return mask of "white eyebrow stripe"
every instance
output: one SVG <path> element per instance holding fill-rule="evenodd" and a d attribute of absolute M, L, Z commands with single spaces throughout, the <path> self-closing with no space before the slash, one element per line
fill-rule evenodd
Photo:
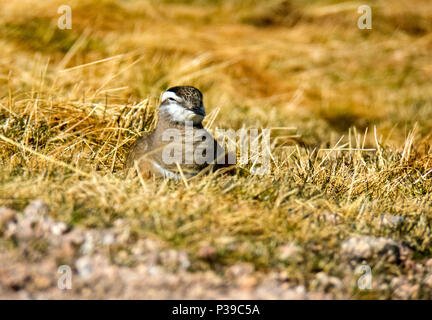
<path fill-rule="evenodd" d="M 168 98 L 172 98 L 178 101 L 180 100 L 181 102 L 181 98 L 175 94 L 176 93 L 169 91 L 165 91 L 167 92 L 164 92 L 161 98 L 161 100 L 162 102 L 168 99 Z"/>

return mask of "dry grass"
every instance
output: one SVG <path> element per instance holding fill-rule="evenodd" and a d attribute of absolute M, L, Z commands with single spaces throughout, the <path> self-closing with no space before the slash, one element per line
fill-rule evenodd
<path fill-rule="evenodd" d="M 52 216 L 62 221 L 91 228 L 109 226 L 119 217 L 126 219 L 131 226 L 134 240 L 146 237 L 160 238 L 170 247 L 187 249 L 193 259 L 192 270 L 220 269 L 241 261 L 252 262 L 260 271 L 285 270 L 291 281 L 315 290 L 313 278 L 319 272 L 342 278 L 346 286 L 335 296 L 394 298 L 392 290 L 379 289 L 363 292 L 356 289 L 353 267 L 340 254 L 340 242 L 356 234 L 391 237 L 410 245 L 417 263 L 431 257 L 432 125 L 432 55 L 432 4 L 425 0 L 414 3 L 398 1 L 365 1 L 373 7 L 373 30 L 358 30 L 357 25 L 357 3 L 332 1 L 107 1 L 66 1 L 73 8 L 73 29 L 63 31 L 56 28 L 57 9 L 64 1 L 43 0 L 3 2 L 0 20 L 0 204 L 21 209 L 33 198 L 44 199 L 50 206 Z M 202 179 L 192 179 L 185 184 L 156 180 L 126 179 L 121 171 L 127 147 L 137 136 L 154 125 L 159 94 L 170 85 L 192 84 L 203 91 L 208 113 L 216 117 L 213 126 L 225 128 L 297 127 L 296 131 L 274 129 L 272 173 L 262 177 L 249 174 L 250 165 L 238 166 L 234 176 L 214 174 Z M 410 275 L 408 267 L 369 260 L 378 282 L 389 283 L 393 276 Z M 304 249 L 302 261 L 289 263 L 278 260 L 277 248 L 292 241 Z M 377 224 L 382 213 L 406 217 L 406 224 L 395 230 Z M 204 243 L 216 247 L 217 257 L 212 263 L 199 259 L 196 254 Z M 341 219 L 339 224 L 330 224 L 321 218 L 326 211 L 334 213 Z M 418 298 L 431 298 L 430 289 L 420 286 Z"/>

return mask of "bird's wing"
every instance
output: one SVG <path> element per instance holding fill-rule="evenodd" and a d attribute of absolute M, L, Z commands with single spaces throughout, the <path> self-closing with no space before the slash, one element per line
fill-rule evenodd
<path fill-rule="evenodd" d="M 130 151 L 127 157 L 126 164 L 126 168 L 130 168 L 134 166 L 134 161 L 138 160 L 148 152 L 150 151 L 150 141 L 152 133 L 152 132 L 144 135 L 137 139 L 132 146 Z"/>

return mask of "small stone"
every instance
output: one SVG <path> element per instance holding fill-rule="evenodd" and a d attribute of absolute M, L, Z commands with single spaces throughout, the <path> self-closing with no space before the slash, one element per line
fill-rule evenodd
<path fill-rule="evenodd" d="M 59 236 L 67 232 L 68 228 L 67 224 L 63 222 L 56 222 L 58 223 L 54 223 L 51 227 L 51 233 L 57 236 Z"/>
<path fill-rule="evenodd" d="M 300 285 L 292 289 L 299 295 L 306 295 L 306 288 L 304 286 Z"/>
<path fill-rule="evenodd" d="M 78 272 L 78 275 L 84 279 L 90 279 L 94 271 L 93 265 L 90 257 L 88 256 L 83 256 L 76 260 L 75 265 L 76 268 Z"/>
<path fill-rule="evenodd" d="M 351 258 L 367 259 L 371 258 L 375 256 L 386 256 L 391 261 L 398 261 L 400 257 L 400 251 L 398 245 L 394 240 L 382 237 L 377 238 L 369 236 L 360 236 L 351 238 L 342 243 L 341 248 L 343 254 Z"/>
<path fill-rule="evenodd" d="M 67 259 L 74 256 L 76 252 L 76 249 L 73 244 L 69 241 L 66 241 L 62 243 L 61 244 L 54 252 L 56 259 Z"/>
<path fill-rule="evenodd" d="M 72 231 L 66 234 L 63 238 L 65 242 L 69 242 L 71 244 L 75 246 L 81 246 L 84 241 L 85 240 L 83 232 L 82 232 L 79 230 L 72 230 Z"/>
<path fill-rule="evenodd" d="M 25 265 L 16 264 L 0 269 L 0 284 L 9 288 L 13 290 L 18 290 L 25 287 L 26 284 L 30 278 L 30 273 L 28 269 Z"/>
<path fill-rule="evenodd" d="M 162 249 L 163 247 L 163 242 L 159 240 L 149 238 L 145 238 L 147 239 L 140 240 L 140 242 L 145 250 L 150 251 L 157 251 Z"/>
<path fill-rule="evenodd" d="M 179 257 L 180 267 L 185 270 L 189 268 L 191 264 L 190 259 L 189 261 L 188 254 L 184 251 L 180 251 Z"/>
<path fill-rule="evenodd" d="M 113 226 L 116 228 L 120 228 L 120 229 L 125 227 L 127 225 L 127 221 L 123 219 L 119 218 L 114 221 Z"/>
<path fill-rule="evenodd" d="M 126 244 L 130 238 L 131 232 L 130 224 L 126 220 L 122 219 L 116 219 L 114 222 L 114 228 L 116 240 L 116 242 L 122 244 Z"/>
<path fill-rule="evenodd" d="M 392 278 L 390 283 L 390 287 L 394 289 L 402 285 L 407 282 L 407 279 L 404 277 L 395 277 L 393 278 Z"/>
<path fill-rule="evenodd" d="M 157 266 L 149 266 L 147 269 L 147 273 L 152 276 L 158 276 L 161 272 L 161 268 Z"/>
<path fill-rule="evenodd" d="M 16 222 L 11 222 L 9 223 L 8 223 L 5 231 L 3 235 L 4 235 L 5 238 L 12 238 L 16 236 L 18 231 L 18 226 Z"/>
<path fill-rule="evenodd" d="M 427 260 L 425 264 L 426 268 L 430 270 L 432 270 L 432 258 L 431 258 Z"/>
<path fill-rule="evenodd" d="M 118 233 L 116 237 L 117 240 L 116 241 L 121 244 L 126 244 L 130 238 L 130 234 L 131 234 L 129 225 L 125 229 Z"/>
<path fill-rule="evenodd" d="M 227 276 L 231 278 L 231 279 L 235 279 L 241 277 L 241 276 L 250 275 L 255 271 L 255 269 L 253 265 L 249 263 L 238 263 L 233 265 L 226 270 Z"/>
<path fill-rule="evenodd" d="M 207 245 L 205 245 L 201 247 L 198 252 L 198 257 L 202 259 L 209 260 L 214 260 L 216 257 L 216 250 L 214 247 Z"/>
<path fill-rule="evenodd" d="M 420 263 L 416 263 L 415 266 L 414 271 L 415 269 L 415 273 L 419 274 L 423 274 L 425 270 L 425 267 Z"/>
<path fill-rule="evenodd" d="M 47 214 L 48 212 L 48 206 L 41 200 L 33 200 L 24 210 L 24 212 L 23 212 L 25 216 L 43 216 Z"/>
<path fill-rule="evenodd" d="M 419 285 L 404 284 L 397 289 L 396 294 L 396 295 L 402 299 L 408 299 L 417 298 L 419 289 Z"/>
<path fill-rule="evenodd" d="M 103 245 L 108 246 L 113 245 L 115 243 L 115 239 L 116 240 L 114 235 L 112 235 L 114 234 L 109 232 L 107 233 L 103 236 L 103 240 L 102 241 Z"/>
<path fill-rule="evenodd" d="M 246 290 L 252 290 L 257 284 L 257 279 L 255 278 L 257 277 L 245 275 L 247 276 L 241 276 L 237 281 L 238 284 L 241 289 Z"/>
<path fill-rule="evenodd" d="M 408 259 L 404 261 L 404 265 L 406 269 L 410 270 L 414 270 L 416 264 L 415 261 L 411 260 L 412 259 Z"/>
<path fill-rule="evenodd" d="M 418 295 L 420 287 L 418 284 L 411 284 L 408 279 L 408 278 L 403 276 L 401 277 L 397 277 L 392 279 L 390 283 L 390 286 L 396 298 L 403 299 L 414 299 L 418 298 Z"/>
<path fill-rule="evenodd" d="M 129 259 L 130 257 L 127 251 L 125 250 L 120 250 L 117 254 L 116 259 L 115 259 L 117 263 L 122 264 L 127 264 L 130 259 Z"/>
<path fill-rule="evenodd" d="M 298 246 L 297 245 L 292 243 L 288 243 L 279 248 L 279 259 L 283 261 L 296 259 L 300 258 L 301 252 L 302 254 L 302 249 Z"/>
<path fill-rule="evenodd" d="M 341 280 L 335 277 L 331 276 L 328 275 L 323 272 L 321 272 L 316 275 L 316 281 L 318 285 L 325 288 L 326 289 L 333 287 L 338 290 L 342 289 L 343 285 Z"/>
<path fill-rule="evenodd" d="M 35 200 L 30 203 L 24 210 L 22 214 L 18 214 L 16 224 L 17 225 L 8 227 L 7 234 L 12 235 L 16 235 L 20 239 L 31 239 L 31 238 L 44 236 L 48 233 L 51 233 L 51 230 L 55 223 L 53 219 L 47 215 L 48 213 L 48 208 L 45 203 L 39 200 Z"/>
<path fill-rule="evenodd" d="M 278 282 L 268 281 L 258 286 L 256 290 L 254 295 L 259 299 L 270 299 L 291 300 L 306 299 L 305 290 L 303 286 L 297 287 L 286 287 L 286 285 L 279 285 Z"/>
<path fill-rule="evenodd" d="M 425 279 L 424 281 L 426 285 L 430 287 L 431 289 L 432 287 L 432 274 L 429 274 Z"/>
<path fill-rule="evenodd" d="M 95 245 L 95 240 L 93 234 L 89 232 L 86 232 L 84 236 L 84 240 L 81 246 L 81 253 L 84 255 L 90 254 L 94 251 Z"/>
<path fill-rule="evenodd" d="M 3 226 L 12 221 L 15 220 L 17 212 L 8 208 L 1 207 L 0 210 L 0 227 Z"/>
<path fill-rule="evenodd" d="M 165 266 L 169 268 L 180 268 L 185 270 L 189 268 L 191 264 L 189 259 L 188 256 L 187 252 L 183 251 L 173 250 L 169 250 L 161 252 L 160 257 L 162 265 Z"/>
<path fill-rule="evenodd" d="M 49 288 L 52 284 L 50 278 L 46 276 L 42 275 L 34 275 L 33 278 L 33 283 L 35 287 L 39 290 L 43 290 Z"/>
<path fill-rule="evenodd" d="M 54 226 L 56 225 L 56 222 L 50 217 L 45 217 L 39 221 L 39 226 L 43 233 L 53 233 L 53 229 L 54 230 L 57 232 L 61 232 L 62 226 L 58 227 Z M 65 224 L 65 231 L 67 230 L 67 226 Z"/>

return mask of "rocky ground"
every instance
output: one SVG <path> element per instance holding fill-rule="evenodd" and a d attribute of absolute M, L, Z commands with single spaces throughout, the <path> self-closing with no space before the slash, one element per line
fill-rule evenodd
<path fill-rule="evenodd" d="M 342 243 L 340 250 L 347 260 L 347 273 L 338 278 L 319 271 L 307 286 L 291 284 L 288 273 L 282 271 L 266 272 L 257 272 L 252 264 L 240 263 L 227 267 L 220 271 L 192 271 L 189 253 L 166 248 L 161 242 L 154 239 L 131 239 L 128 224 L 121 219 L 117 220 L 113 228 L 105 230 L 87 230 L 71 227 L 62 222 L 56 222 L 49 215 L 49 208 L 43 201 L 32 201 L 22 212 L 0 207 L 0 224 L 2 249 L 0 255 L 0 299 L 213 299 L 317 299 L 350 298 L 348 288 L 360 277 L 353 272 L 354 262 L 379 257 L 383 262 L 411 270 L 408 276 L 394 277 L 387 282 L 383 277 L 373 280 L 374 290 L 391 291 L 394 299 L 420 298 L 419 293 L 432 288 L 432 259 L 426 260 L 424 264 L 414 262 L 409 248 L 391 239 L 363 236 L 350 238 Z M 280 249 L 280 259 L 292 260 L 299 259 L 302 249 L 294 244 L 287 244 Z M 211 246 L 202 248 L 199 254 L 202 259 L 211 260 L 215 250 Z"/>

